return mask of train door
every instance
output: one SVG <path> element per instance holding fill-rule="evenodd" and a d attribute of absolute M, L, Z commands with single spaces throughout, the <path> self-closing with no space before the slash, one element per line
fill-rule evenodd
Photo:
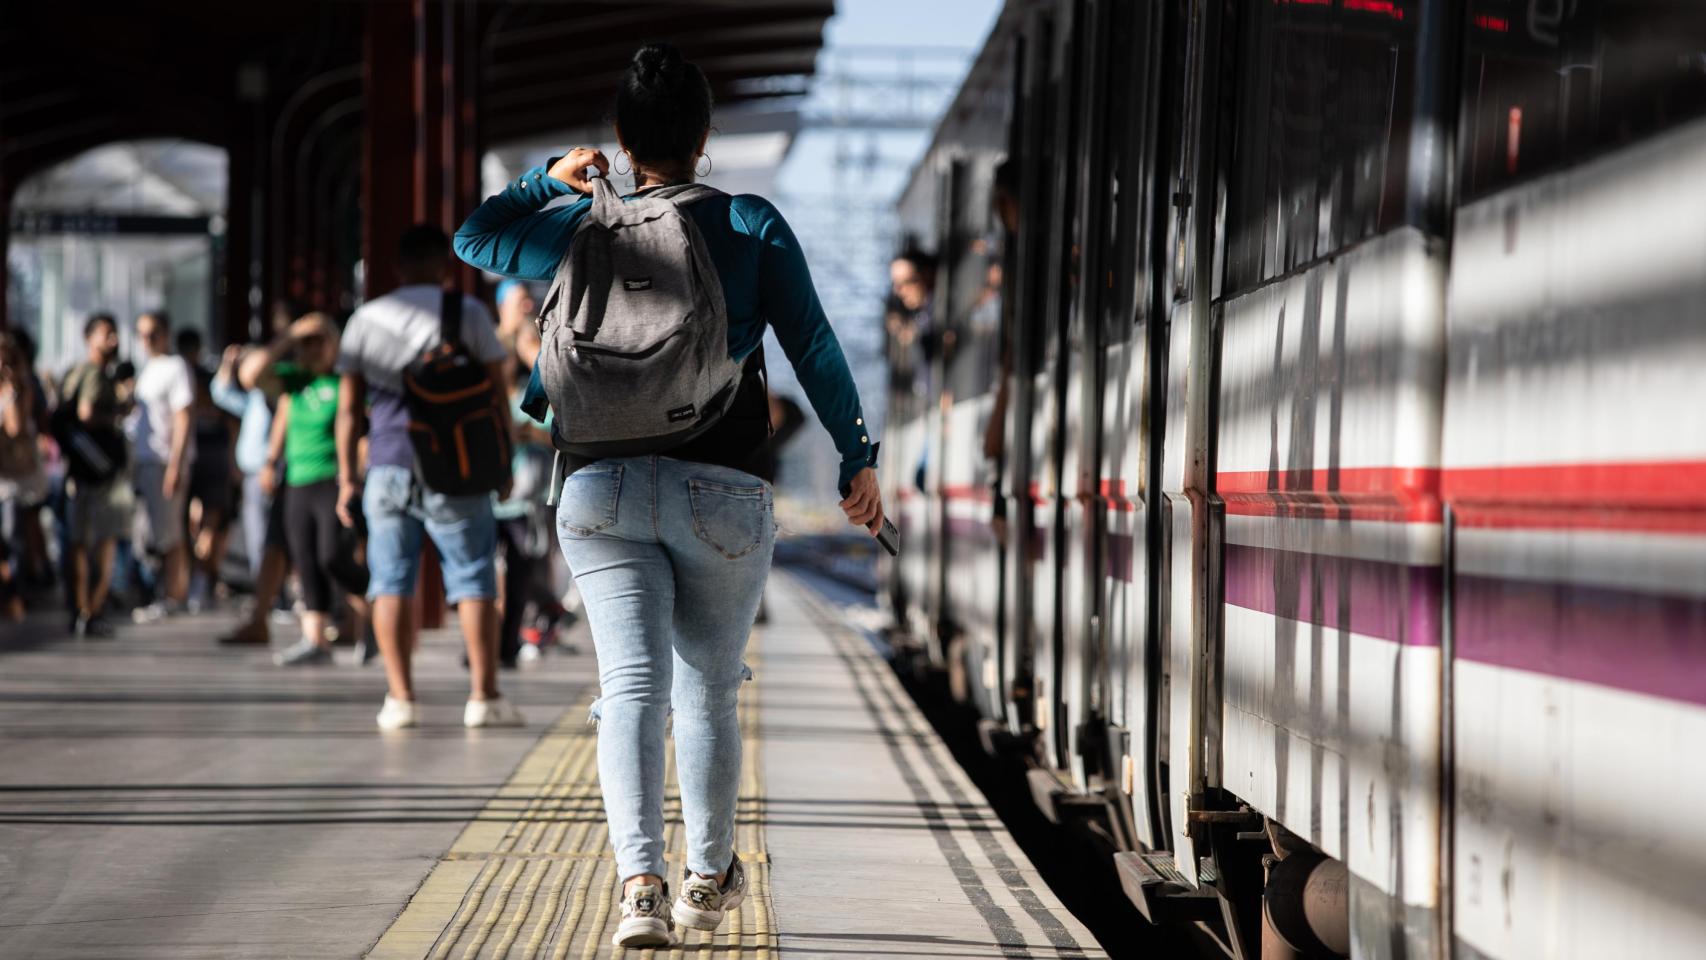
<path fill-rule="evenodd" d="M 1106 661 L 1103 683 L 1107 708 L 1106 765 L 1117 781 L 1134 842 L 1147 850 L 1166 847 L 1157 825 L 1155 778 L 1159 664 L 1151 619 L 1154 608 L 1150 555 L 1157 486 L 1153 479 L 1160 452 L 1158 378 L 1151 373 L 1151 361 L 1165 352 L 1165 311 L 1159 308 L 1162 244 L 1157 240 L 1168 184 L 1157 163 L 1167 110 L 1161 81 L 1165 4 L 1121 5 L 1118 48 L 1129 52 L 1127 68 L 1109 81 L 1114 91 L 1105 119 L 1118 138 L 1118 158 L 1111 164 L 1110 290 L 1103 316 L 1102 421 L 1097 513 L 1103 518 L 1099 621 Z"/>
<path fill-rule="evenodd" d="M 927 335 L 927 387 L 922 396 L 925 451 L 922 471 L 926 536 L 913 549 L 923 548 L 923 590 L 914 635 L 923 640 L 926 660 L 937 671 L 947 666 L 946 645 L 953 628 L 947 602 L 947 580 L 953 546 L 949 528 L 951 476 L 957 466 L 952 411 L 955 399 L 949 379 L 952 346 L 960 308 L 960 293 L 954 281 L 957 239 L 954 219 L 965 180 L 963 161 L 944 157 L 936 174 L 934 247 L 938 262 L 932 306 L 932 328 Z"/>
<path fill-rule="evenodd" d="M 1219 5 L 1179 0 L 1168 9 L 1176 18 L 1182 52 L 1167 95 L 1178 107 L 1180 120 L 1166 159 L 1170 172 L 1167 275 L 1166 438 L 1161 457 L 1159 539 L 1156 551 L 1157 638 L 1164 677 L 1164 752 L 1157 777 L 1165 788 L 1167 827 L 1176 870 L 1192 888 L 1204 879 L 1199 869 L 1199 831 L 1192 826 L 1192 810 L 1201 810 L 1216 764 L 1209 753 L 1216 741 L 1207 726 L 1214 717 L 1213 648 L 1218 620 L 1208 599 L 1218 595 L 1218 509 L 1212 498 L 1212 389 L 1215 372 L 1215 339 L 1210 301 L 1214 218 L 1213 157 L 1218 71 Z"/>
<path fill-rule="evenodd" d="M 1063 479 L 1069 408 L 1066 333 L 1077 302 L 1073 291 L 1079 279 L 1080 257 L 1077 196 L 1081 179 L 1077 161 L 1083 124 L 1079 104 L 1085 75 L 1075 57 L 1085 46 L 1088 0 L 1071 0 L 1061 5 L 1050 65 L 1050 94 L 1059 126 L 1053 139 L 1059 152 L 1049 171 L 1049 233 L 1044 253 L 1047 279 L 1043 303 L 1034 321 L 1040 325 L 1042 355 L 1033 388 L 1037 403 L 1030 439 L 1035 475 L 1032 482 L 1035 510 L 1033 518 L 1041 544 L 1041 562 L 1032 568 L 1032 626 L 1037 638 L 1035 653 L 1035 715 L 1040 759 L 1056 771 L 1067 767 L 1069 756 L 1062 690 L 1062 588 L 1065 550 L 1063 489 L 1070 489 L 1075 479 Z"/>
<path fill-rule="evenodd" d="M 1009 398 L 1003 441 L 1001 495 L 1006 520 L 1002 626 L 998 670 L 1006 697 L 1006 727 L 1013 736 L 1022 736 L 1036 724 L 1036 651 L 1040 636 L 1035 626 L 1035 592 L 1048 526 L 1038 524 L 1037 478 L 1048 458 L 1037 458 L 1033 437 L 1038 416 L 1039 386 L 1049 332 L 1046 276 L 1050 243 L 1050 203 L 1056 167 L 1058 125 L 1052 92 L 1055 23 L 1047 10 L 1041 7 L 1031 14 L 1023 32 L 1015 142 L 1010 156 L 1015 164 L 1019 214 L 1013 232 L 1005 319 L 1010 363 L 1004 372 Z"/>
<path fill-rule="evenodd" d="M 990 458 L 986 456 L 986 433 L 996 405 L 994 386 L 1000 367 L 1000 323 L 1003 277 L 999 261 L 1001 242 L 989 201 L 995 166 L 987 147 L 980 144 L 950 162 L 944 188 L 951 201 L 943 234 L 940 283 L 947 285 L 947 302 L 952 312 L 944 349 L 945 361 L 941 498 L 944 523 L 941 560 L 942 604 L 936 620 L 944 649 L 950 694 L 956 702 L 972 704 L 985 719 L 998 716 L 992 681 L 1000 577 L 994 519 Z"/>
<path fill-rule="evenodd" d="M 1113 174 L 1124 127 L 1109 123 L 1118 92 L 1116 64 L 1129 63 L 1123 27 L 1131 19 L 1132 5 L 1118 0 L 1089 0 L 1081 10 L 1085 20 L 1075 64 L 1081 72 L 1077 152 L 1071 161 L 1078 167 L 1074 251 L 1078 261 L 1071 280 L 1072 307 L 1066 318 L 1066 344 L 1061 356 L 1064 385 L 1059 499 L 1062 529 L 1060 627 L 1061 632 L 1060 699 L 1061 730 L 1073 786 L 1084 792 L 1105 784 L 1105 669 L 1098 604 L 1104 520 L 1100 507 L 1099 482 L 1104 366 L 1102 352 L 1104 306 L 1119 299 L 1111 295 L 1116 264 L 1110 242 L 1119 196 Z"/>

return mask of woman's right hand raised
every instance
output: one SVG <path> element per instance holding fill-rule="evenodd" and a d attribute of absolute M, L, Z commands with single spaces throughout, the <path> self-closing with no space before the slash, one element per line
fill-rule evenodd
<path fill-rule="evenodd" d="M 588 168 L 596 168 L 600 175 L 608 176 L 610 168 L 609 161 L 601 151 L 587 147 L 576 147 L 553 163 L 547 174 L 580 193 L 590 193 L 592 188 L 587 172 Z"/>

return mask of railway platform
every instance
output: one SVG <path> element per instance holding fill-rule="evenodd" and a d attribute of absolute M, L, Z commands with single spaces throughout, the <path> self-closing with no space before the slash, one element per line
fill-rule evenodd
<path fill-rule="evenodd" d="M 504 676 L 505 690 L 529 716 L 526 729 L 466 731 L 459 724 L 464 685 L 453 633 L 427 633 L 417 667 L 424 726 L 383 736 L 372 725 L 383 684 L 377 668 L 274 669 L 263 651 L 214 645 L 228 618 L 212 615 L 123 630 L 114 640 L 75 642 L 37 624 L 0 634 L 0 957 L 93 957 L 656 958 L 1103 957 L 1102 949 L 1053 896 L 864 637 L 837 606 L 780 570 L 771 583 L 768 624 L 755 630 L 749 660 L 756 678 L 742 696 L 746 749 L 736 838 L 752 877 L 752 894 L 713 936 L 692 931 L 677 947 L 627 952 L 610 947 L 618 891 L 598 793 L 589 707 L 597 677 L 585 630 L 570 635 L 580 650 Z M 673 791 L 667 811 L 671 857 L 681 841 Z"/>

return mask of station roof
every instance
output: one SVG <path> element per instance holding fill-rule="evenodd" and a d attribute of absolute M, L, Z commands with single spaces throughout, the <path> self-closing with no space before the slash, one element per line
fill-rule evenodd
<path fill-rule="evenodd" d="M 236 136 L 237 106 L 262 100 L 278 109 L 312 99 L 315 113 L 346 123 L 361 113 L 364 26 L 368 5 L 411 0 L 292 0 L 269 3 L 232 3 L 228 0 L 98 1 L 94 3 L 7 2 L 0 44 L 0 170 L 7 184 L 104 142 L 163 137 L 224 144 Z M 478 40 L 479 127 L 486 146 L 594 123 L 607 113 L 615 78 L 639 43 L 671 41 L 705 69 L 719 102 L 727 104 L 801 92 L 821 46 L 824 22 L 834 13 L 834 0 L 453 0 L 413 0 L 466 19 Z"/>

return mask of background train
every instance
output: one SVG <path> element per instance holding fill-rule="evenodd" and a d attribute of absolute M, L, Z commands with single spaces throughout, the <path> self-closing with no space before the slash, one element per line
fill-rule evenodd
<path fill-rule="evenodd" d="M 1680 958 L 1706 955 L 1706 300 L 1706 2 L 1675 0 L 1014 0 L 1004 12 L 901 201 L 905 230 L 941 264 L 928 303 L 889 315 L 891 377 L 884 477 L 904 548 L 879 579 L 897 639 L 980 717 L 985 743 L 1026 757 L 1032 793 L 1051 819 L 1089 819 L 1109 841 L 1126 892 L 1152 920 L 1201 923 L 1234 957 Z"/>

